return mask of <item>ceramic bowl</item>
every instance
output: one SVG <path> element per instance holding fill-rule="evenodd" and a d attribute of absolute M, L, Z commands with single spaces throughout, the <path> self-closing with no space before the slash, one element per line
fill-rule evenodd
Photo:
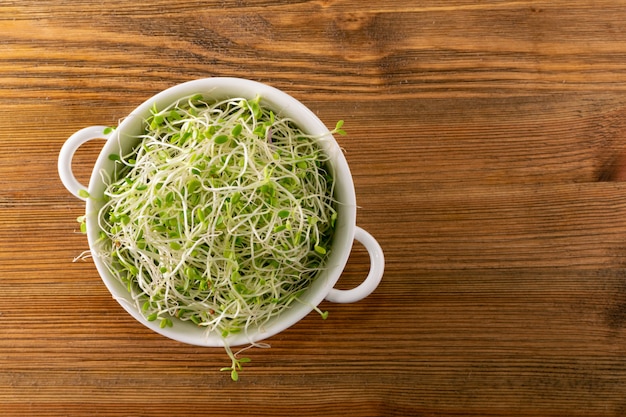
<path fill-rule="evenodd" d="M 258 342 L 282 331 L 296 323 L 308 314 L 325 299 L 332 302 L 343 303 L 355 302 L 369 295 L 378 285 L 383 275 L 384 265 L 383 251 L 377 241 L 368 233 L 356 225 L 356 201 L 354 185 L 348 164 L 338 144 L 326 127 L 314 113 L 293 97 L 271 86 L 250 80 L 234 78 L 208 78 L 191 81 L 171 87 L 146 100 L 128 115 L 112 133 L 103 126 L 92 126 L 81 130 L 69 137 L 62 147 L 58 161 L 59 175 L 64 185 L 72 194 L 86 203 L 86 233 L 90 250 L 95 254 L 94 248 L 100 232 L 97 220 L 105 187 L 102 172 L 111 173 L 115 163 L 107 157 L 111 154 L 127 154 L 137 143 L 142 124 L 150 115 L 150 109 L 155 105 L 160 109 L 180 98 L 198 94 L 217 99 L 236 98 L 253 99 L 260 95 L 262 105 L 271 109 L 279 116 L 292 118 L 303 132 L 319 137 L 319 144 L 330 158 L 330 165 L 335 184 L 335 198 L 338 202 L 338 213 L 332 247 L 325 269 L 316 279 L 301 298 L 302 302 L 296 303 L 259 328 L 250 328 L 247 332 L 229 335 L 225 341 L 219 334 L 214 334 L 190 322 L 185 322 L 175 319 L 172 327 L 161 328 L 158 321 L 148 322 L 131 298 L 125 286 L 112 276 L 99 256 L 94 256 L 93 260 L 102 280 L 112 295 L 127 312 L 143 325 L 164 336 L 185 343 L 201 346 L 223 346 L 225 342 L 232 346 Z M 369 253 L 371 265 L 369 273 L 360 285 L 350 290 L 342 290 L 334 288 L 345 267 L 355 239 L 363 244 Z M 104 145 L 94 166 L 88 186 L 81 184 L 72 173 L 72 157 L 82 144 L 95 139 L 105 139 Z M 90 197 L 86 199 L 80 190 L 87 190 Z"/>

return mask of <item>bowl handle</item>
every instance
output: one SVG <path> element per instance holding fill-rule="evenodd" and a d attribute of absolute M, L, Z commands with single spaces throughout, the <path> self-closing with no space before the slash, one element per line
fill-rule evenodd
<path fill-rule="evenodd" d="M 110 129 L 105 126 L 91 126 L 78 131 L 68 138 L 60 150 L 58 161 L 58 170 L 60 178 L 64 186 L 76 197 L 82 200 L 86 200 L 85 196 L 81 195 L 80 190 L 87 190 L 87 188 L 77 180 L 72 171 L 72 160 L 75 153 L 82 144 L 94 139 L 108 139 L 111 133 L 105 134 L 105 129 Z"/>
<path fill-rule="evenodd" d="M 363 229 L 357 226 L 355 229 L 355 239 L 364 245 L 370 256 L 370 270 L 364 281 L 358 286 L 349 290 L 331 289 L 325 299 L 328 301 L 339 303 L 349 303 L 358 301 L 366 297 L 373 292 L 380 282 L 382 278 L 384 270 L 384 255 L 381 247 L 374 237 Z"/>

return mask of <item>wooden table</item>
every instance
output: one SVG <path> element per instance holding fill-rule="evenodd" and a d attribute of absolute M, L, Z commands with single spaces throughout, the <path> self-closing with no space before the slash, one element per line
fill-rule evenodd
<path fill-rule="evenodd" d="M 626 1 L 287 1 L 185 0 L 125 1 L 4 0 L 0 4 L 0 371 L 0 409 L 4 416 L 412 416 L 618 416 L 626 414 L 626 185 L 620 156 L 626 148 Z M 179 82 L 211 76 L 237 76 L 262 81 L 287 91 L 315 111 L 330 126 L 344 118 L 348 137 L 338 137 L 352 169 L 359 205 L 357 223 L 378 238 L 388 261 L 383 281 L 372 295 L 355 304 L 321 303 L 331 314 L 325 322 L 315 313 L 270 340 L 272 348 L 247 351 L 252 359 L 236 383 L 218 369 L 229 364 L 223 349 L 190 346 L 166 339 L 138 324 L 111 298 L 90 260 L 73 262 L 88 246 L 74 219 L 84 213 L 84 204 L 66 191 L 57 176 L 57 153 L 67 137 L 82 127 L 99 124 L 112 125 L 153 94 Z M 346 289 L 360 282 L 370 267 L 366 251 L 357 244 L 338 287 Z M 89 143 L 76 155 L 74 170 L 85 183 L 102 143 Z"/>

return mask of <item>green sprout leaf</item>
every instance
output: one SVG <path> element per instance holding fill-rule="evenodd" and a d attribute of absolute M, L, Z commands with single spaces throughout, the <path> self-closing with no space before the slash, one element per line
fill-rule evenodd
<path fill-rule="evenodd" d="M 323 246 L 317 245 L 315 245 L 314 248 L 315 252 L 316 252 L 322 255 L 325 255 L 327 251 L 326 250 Z"/>
<path fill-rule="evenodd" d="M 222 144 L 226 143 L 229 139 L 227 135 L 219 135 L 215 137 L 214 140 L 216 144 Z"/>
<path fill-rule="evenodd" d="M 80 225 L 80 229 L 81 233 L 85 234 L 87 233 L 86 218 L 85 216 L 78 216 L 76 220 Z"/>
<path fill-rule="evenodd" d="M 342 129 L 344 122 L 343 120 L 339 120 L 336 124 L 335 128 L 333 131 L 333 133 L 337 133 L 337 134 L 345 136 L 347 134 L 345 130 Z"/>

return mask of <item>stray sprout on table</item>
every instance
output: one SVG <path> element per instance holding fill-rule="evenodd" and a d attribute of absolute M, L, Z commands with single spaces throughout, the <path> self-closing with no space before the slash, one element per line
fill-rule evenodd
<path fill-rule="evenodd" d="M 228 336 L 261 326 L 297 301 L 322 270 L 330 251 L 337 216 L 333 178 L 327 163 L 328 157 L 318 145 L 318 139 L 304 133 L 289 119 L 280 117 L 261 105 L 260 98 L 249 100 L 239 98 L 213 102 L 196 95 L 178 101 L 161 110 L 154 106 L 138 145 L 127 155 L 109 155 L 116 164 L 115 176 L 109 179 L 98 220 L 101 231 L 97 253 L 106 263 L 111 273 L 125 285 L 148 321 L 159 321 L 161 327 L 174 326 L 175 319 L 192 322 L 222 336 L 233 365 L 221 370 L 230 371 L 232 380 L 237 380 L 243 363 L 250 362 L 249 358 L 237 358 L 226 342 Z M 345 134 L 340 120 L 332 133 Z M 314 306 L 324 319 L 328 315 Z"/>

